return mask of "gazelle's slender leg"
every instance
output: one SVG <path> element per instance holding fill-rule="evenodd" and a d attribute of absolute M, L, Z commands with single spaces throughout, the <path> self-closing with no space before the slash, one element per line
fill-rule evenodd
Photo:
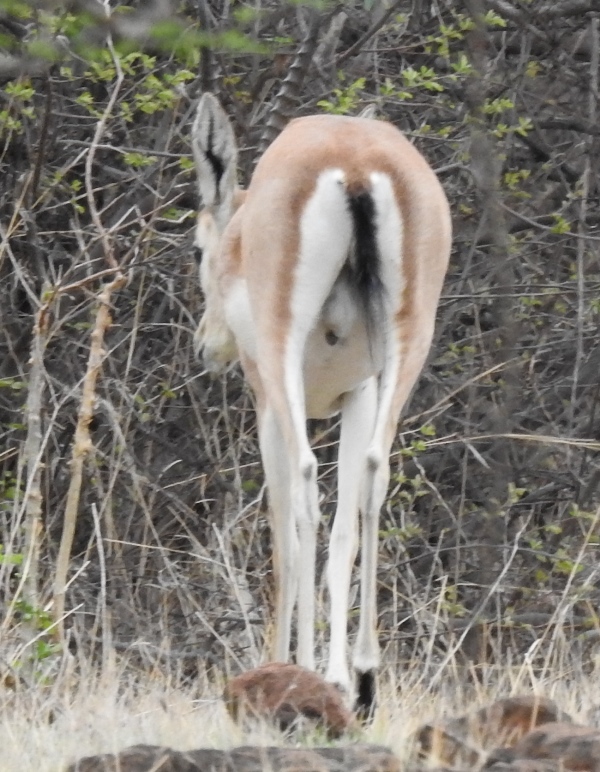
<path fill-rule="evenodd" d="M 351 691 L 351 682 L 347 658 L 347 623 L 349 591 L 352 570 L 358 547 L 358 519 L 359 499 L 364 483 L 364 472 L 366 460 L 366 449 L 372 437 L 377 405 L 377 379 L 372 377 L 344 397 L 342 408 L 341 429 L 338 462 L 338 502 L 330 539 L 327 575 L 330 600 L 330 620 L 331 624 L 329 657 L 326 679 L 342 688 L 348 695 Z"/>
<path fill-rule="evenodd" d="M 316 533 L 320 516 L 318 504 L 317 475 L 317 463 L 306 435 L 306 417 L 302 371 L 302 358 L 306 336 L 298 334 L 288 344 L 283 385 L 272 378 L 267 366 L 260 373 L 265 387 L 265 398 L 268 409 L 261 432 L 261 451 L 269 454 L 267 478 L 275 538 L 275 557 L 281 568 L 276 575 L 279 582 L 276 627 L 277 633 L 276 656 L 286 661 L 288 657 L 292 611 L 297 598 L 298 604 L 297 624 L 298 630 L 297 663 L 314 670 L 314 642 Z M 277 477 L 282 469 L 282 460 L 274 457 L 276 452 L 286 457 L 284 478 Z M 274 438 L 275 446 L 266 447 Z"/>
<path fill-rule="evenodd" d="M 300 462 L 293 471 L 291 488 L 293 517 L 298 529 L 300 572 L 298 591 L 298 634 L 297 663 L 308 668 L 315 670 L 314 641 L 315 611 L 315 585 L 317 532 L 320 516 L 318 501 L 317 474 L 317 462 L 307 442 L 305 447 L 301 449 Z"/>
<path fill-rule="evenodd" d="M 362 516 L 361 568 L 361 595 L 359 629 L 354 654 L 354 667 L 361 674 L 376 670 L 379 665 L 380 654 L 377 633 L 377 616 L 376 587 L 378 544 L 379 513 L 386 495 L 389 479 L 389 467 L 388 426 L 391 422 L 390 416 L 399 368 L 399 358 L 395 341 L 391 339 L 386 341 L 385 362 L 379 383 L 378 406 L 374 431 L 367 449 L 363 497 L 360 508 Z M 359 683 L 359 700 L 361 687 Z"/>
<path fill-rule="evenodd" d="M 293 529 L 297 536 L 298 551 L 297 598 L 298 603 L 297 624 L 297 664 L 315 670 L 314 643 L 315 604 L 316 542 L 320 513 L 318 504 L 317 463 L 306 433 L 305 395 L 302 368 L 303 354 L 308 331 L 296 330 L 296 336 L 288 342 L 288 349 L 285 363 L 284 390 L 275 390 L 268 396 L 281 427 L 282 433 L 285 438 L 289 467 L 289 509 L 282 513 L 273 513 L 274 518 L 286 518 L 287 522 L 281 529 Z M 288 621 L 278 619 L 277 627 L 289 626 Z M 310 301 L 306 301 L 305 313 L 310 307 Z M 315 319 L 318 312 L 315 308 Z"/>
<path fill-rule="evenodd" d="M 275 414 L 270 407 L 261 411 L 259 421 L 259 441 L 268 492 L 273 540 L 273 557 L 276 592 L 276 622 L 274 656 L 277 661 L 286 662 L 289 655 L 292 617 L 298 591 L 299 565 L 298 561 L 299 549 L 296 527 L 290 513 L 290 465 L 283 436 Z"/>
<path fill-rule="evenodd" d="M 386 361 L 380 379 L 378 410 L 373 437 L 367 451 L 366 476 L 364 491 L 364 501 L 361 505 L 363 519 L 361 565 L 361 602 L 359 628 L 353 660 L 354 666 L 359 675 L 358 696 L 360 704 L 367 707 L 372 704 L 374 695 L 374 674 L 379 665 L 380 653 L 377 633 L 376 598 L 377 562 L 379 535 L 379 516 L 387 491 L 390 474 L 389 455 L 401 411 L 408 398 L 425 362 L 431 341 L 433 327 L 421 320 L 422 331 L 413 332 L 410 340 L 399 341 L 396 332 L 390 336 L 386 346 Z"/>

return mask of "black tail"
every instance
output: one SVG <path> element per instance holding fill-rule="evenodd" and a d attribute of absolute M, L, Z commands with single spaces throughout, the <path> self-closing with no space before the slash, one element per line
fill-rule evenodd
<path fill-rule="evenodd" d="M 351 280 L 364 314 L 369 340 L 373 341 L 375 332 L 383 318 L 384 286 L 381 276 L 381 261 L 376 238 L 377 232 L 374 201 L 370 192 L 364 190 L 358 193 L 348 193 L 348 204 L 354 224 L 354 246 L 349 262 Z"/>

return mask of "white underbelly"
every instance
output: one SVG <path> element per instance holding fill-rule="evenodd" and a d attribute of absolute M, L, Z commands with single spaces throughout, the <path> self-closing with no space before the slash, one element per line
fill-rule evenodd
<path fill-rule="evenodd" d="M 343 314 L 341 321 L 338 312 L 349 298 L 343 296 L 328 307 L 307 339 L 303 364 L 306 418 L 328 418 L 339 411 L 343 395 L 357 387 L 361 383 L 381 370 L 379 357 L 368 342 L 366 329 L 362 317 L 355 311 Z M 227 323 L 236 340 L 239 351 L 260 366 L 257 360 L 256 327 L 253 316 L 246 283 L 242 278 L 230 287 L 225 303 L 225 310 Z M 332 327 L 342 334 L 334 341 L 331 336 Z"/>
<path fill-rule="evenodd" d="M 304 376 L 307 418 L 326 418 L 338 412 L 341 406 L 341 397 L 378 372 L 380 368 L 374 360 L 374 353 L 368 343 L 364 324 L 357 319 L 347 335 L 333 344 L 327 341 L 327 327 L 321 322 L 309 337 L 305 353 Z"/>

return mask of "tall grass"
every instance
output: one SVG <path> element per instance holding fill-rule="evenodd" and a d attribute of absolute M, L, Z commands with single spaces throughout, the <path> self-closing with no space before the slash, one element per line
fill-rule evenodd
<path fill-rule="evenodd" d="M 228 748 L 243 744 L 276 745 L 313 745 L 327 742 L 318 729 L 285 736 L 272 726 L 256 723 L 240 727 L 232 722 L 220 698 L 225 674 L 214 669 L 201 671 L 193 680 L 174 676 L 157 666 L 151 671 L 140 669 L 128 658 L 111 653 L 100 665 L 66 654 L 37 672 L 27 683 L 24 679 L 0 691 L 0 770 L 8 772 L 57 772 L 69 762 L 86 755 L 115 752 L 138 743 L 168 746 L 181 751 L 202 747 Z M 532 693 L 552 697 L 577 721 L 594 723 L 598 700 L 598 668 L 584 671 L 567 644 L 556 644 L 555 665 L 544 673 L 522 662 L 511 667 L 501 664 L 486 666 L 476 675 L 454 658 L 434 681 L 430 677 L 436 666 L 427 674 L 418 661 L 401 669 L 386 667 L 381 673 L 378 708 L 372 722 L 351 738 L 343 738 L 337 743 L 361 741 L 387 745 L 402 759 L 409 760 L 413 746 L 412 736 L 422 723 L 452 717 L 488 703 L 501 696 Z"/>

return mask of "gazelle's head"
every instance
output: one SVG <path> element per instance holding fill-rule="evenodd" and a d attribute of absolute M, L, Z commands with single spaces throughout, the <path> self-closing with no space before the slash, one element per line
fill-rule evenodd
<path fill-rule="evenodd" d="M 191 141 L 196 167 L 200 204 L 194 238 L 194 253 L 199 269 L 200 283 L 205 297 L 206 309 L 194 338 L 195 349 L 209 371 L 219 372 L 237 359 L 237 347 L 232 334 L 227 325 L 221 297 L 219 260 L 224 232 L 235 211 L 241 204 L 245 194 L 237 185 L 237 168 L 238 150 L 232 126 L 225 112 L 214 95 L 206 91 L 200 100 L 192 129 Z"/>

